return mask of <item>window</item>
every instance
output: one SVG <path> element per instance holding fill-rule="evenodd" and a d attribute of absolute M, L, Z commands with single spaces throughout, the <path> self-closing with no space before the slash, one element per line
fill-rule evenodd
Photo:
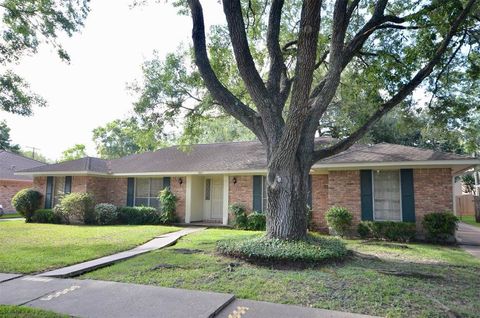
<path fill-rule="evenodd" d="M 205 200 L 210 200 L 211 194 L 211 179 L 206 179 L 205 182 Z"/>
<path fill-rule="evenodd" d="M 135 178 L 135 197 L 134 206 L 147 206 L 157 208 L 161 207 L 158 198 L 159 193 L 163 188 L 163 178 Z"/>
<path fill-rule="evenodd" d="M 401 200 L 400 171 L 396 170 L 382 170 L 380 171 L 373 171 L 373 194 L 374 198 L 373 200 L 374 220 L 379 221 L 402 221 Z"/>
<path fill-rule="evenodd" d="M 266 212 L 267 210 L 268 203 L 267 196 L 267 185 L 266 176 L 262 176 L 262 212 Z"/>
<path fill-rule="evenodd" d="M 54 177 L 53 196 L 53 207 L 57 205 L 62 197 L 65 193 L 65 177 Z"/>

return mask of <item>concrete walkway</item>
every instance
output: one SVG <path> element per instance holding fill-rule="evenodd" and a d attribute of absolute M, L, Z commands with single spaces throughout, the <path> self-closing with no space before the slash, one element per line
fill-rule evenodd
<path fill-rule="evenodd" d="M 234 295 L 209 292 L 195 291 L 134 284 L 90 280 L 62 279 L 33 276 L 24 276 L 0 282 L 0 304 L 21 305 L 49 310 L 77 317 L 87 317 L 91 318 L 156 317 L 168 318 L 181 317 L 197 317 L 274 318 L 306 317 L 339 318 L 365 318 L 370 316 L 361 315 L 318 309 L 245 300 L 236 300 Z"/>
<path fill-rule="evenodd" d="M 456 235 L 458 243 L 461 245 L 459 246 L 475 257 L 480 258 L 480 228 L 461 222 L 460 221 Z"/>
<path fill-rule="evenodd" d="M 204 230 L 206 228 L 200 227 L 192 227 L 190 228 L 185 228 L 179 231 L 165 234 L 133 249 L 104 257 L 66 267 L 42 273 L 36 276 L 47 277 L 59 277 L 61 278 L 74 277 L 79 275 L 114 263 L 123 260 L 148 252 L 172 245 L 179 239 L 185 235 Z"/>

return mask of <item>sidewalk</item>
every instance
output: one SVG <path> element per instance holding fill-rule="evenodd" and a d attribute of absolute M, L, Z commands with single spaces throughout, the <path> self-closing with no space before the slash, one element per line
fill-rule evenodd
<path fill-rule="evenodd" d="M 160 317 L 165 318 L 188 317 L 215 317 L 256 318 L 289 318 L 293 317 L 300 318 L 314 317 L 331 318 L 367 318 L 368 316 L 318 309 L 246 300 L 236 300 L 234 295 L 209 292 L 185 290 L 144 285 L 88 280 L 50 278 L 34 276 L 24 276 L 0 282 L 0 304 L 22 305 L 49 310 L 77 317 L 101 317 L 108 318 L 139 317 Z M 0 274 L 0 280 L 4 277 L 10 274 Z"/>
<path fill-rule="evenodd" d="M 193 228 L 185 228 L 179 231 L 165 234 L 161 236 L 157 237 L 150 241 L 133 249 L 115 254 L 103 257 L 93 260 L 54 270 L 39 274 L 36 276 L 51 277 L 59 277 L 61 278 L 74 277 L 79 275 L 111 264 L 123 260 L 151 251 L 169 246 L 175 243 L 179 239 L 185 235 L 204 230 L 206 228 L 200 227 L 195 227 Z"/>
<path fill-rule="evenodd" d="M 480 258 L 480 228 L 467 224 L 463 222 L 459 222 L 458 229 L 456 233 L 457 240 L 460 245 L 460 247 L 475 257 Z"/>

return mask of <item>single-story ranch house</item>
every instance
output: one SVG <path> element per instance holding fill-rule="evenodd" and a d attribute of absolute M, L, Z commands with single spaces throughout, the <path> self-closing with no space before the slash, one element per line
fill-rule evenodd
<path fill-rule="evenodd" d="M 32 176 L 24 175 L 15 175 L 15 172 L 20 170 L 37 167 L 45 164 L 44 163 L 4 150 L 0 150 L 0 204 L 3 208 L 4 212 L 15 212 L 15 209 L 11 205 L 11 200 L 16 193 L 22 189 L 32 187 L 33 183 L 33 179 Z"/>
<path fill-rule="evenodd" d="M 248 210 L 265 211 L 266 205 L 265 177 L 266 173 L 266 154 L 260 142 L 252 141 L 194 145 L 188 152 L 182 152 L 177 146 L 111 160 L 104 160 L 90 157 L 23 170 L 20 175 L 34 175 L 34 188 L 44 194 L 44 208 L 52 208 L 64 193 L 75 192 L 90 192 L 98 203 L 106 202 L 121 206 L 147 206 L 158 207 L 157 193 L 168 185 L 178 198 L 177 213 L 182 222 L 188 223 L 201 221 L 229 224 L 229 205 L 236 203 L 246 206 Z M 452 187 L 454 176 L 480 164 L 480 160 L 464 156 L 392 144 L 382 143 L 373 145 L 358 144 L 341 153 L 318 162 L 312 167 L 310 175 L 311 191 L 309 197 L 314 223 L 320 230 L 326 227 L 324 216 L 329 207 L 336 205 L 348 208 L 354 215 L 355 221 L 368 220 L 416 221 L 419 225 L 425 213 L 433 212 L 454 211 Z M 317 147 L 331 143 L 332 138 L 317 138 Z"/>

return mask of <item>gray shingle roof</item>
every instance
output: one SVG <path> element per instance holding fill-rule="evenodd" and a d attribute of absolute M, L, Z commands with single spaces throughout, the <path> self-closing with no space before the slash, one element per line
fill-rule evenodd
<path fill-rule="evenodd" d="M 17 175 L 13 174 L 17 171 L 41 166 L 45 164 L 36 160 L 32 159 L 13 153 L 4 150 L 0 150 L 0 180 L 32 180 L 32 177 L 28 176 Z"/>
<path fill-rule="evenodd" d="M 188 151 L 183 151 L 176 147 L 170 147 L 151 152 L 131 155 L 119 159 L 107 160 L 91 157 L 24 170 L 21 172 L 67 172 L 117 174 L 158 173 L 242 171 L 266 170 L 266 153 L 261 144 L 255 140 L 250 142 L 237 142 L 193 145 Z M 382 143 L 374 145 L 368 145 L 358 144 L 341 153 L 318 162 L 313 166 L 318 169 L 327 164 L 338 163 L 352 164 L 361 163 L 401 162 L 423 161 L 468 160 L 473 158 L 454 154 L 392 144 Z M 325 146 L 335 141 L 330 138 L 319 138 L 316 141 L 317 147 Z"/>

